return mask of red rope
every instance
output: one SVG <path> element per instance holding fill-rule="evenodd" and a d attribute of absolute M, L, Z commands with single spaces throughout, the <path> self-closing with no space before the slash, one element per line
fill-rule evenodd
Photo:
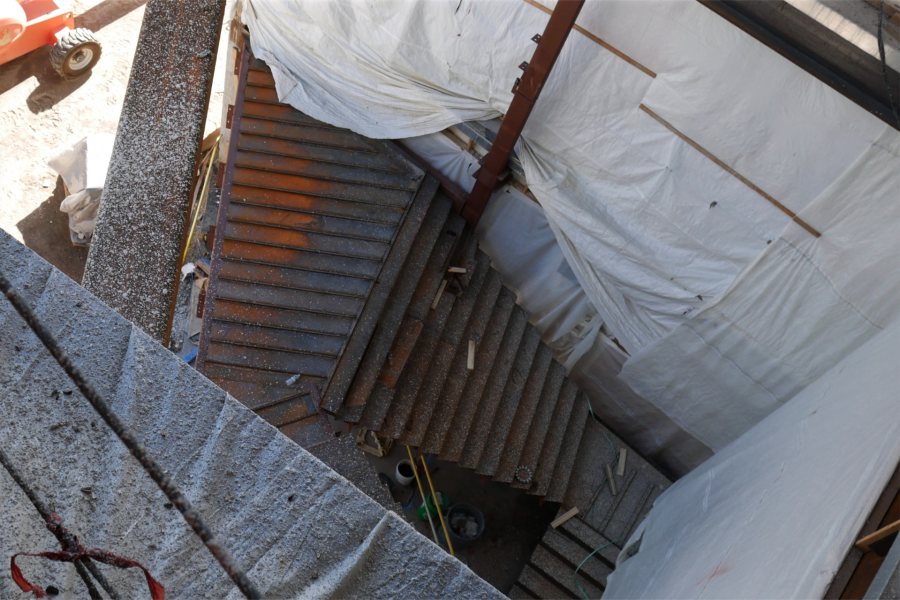
<path fill-rule="evenodd" d="M 10 559 L 10 568 L 12 579 L 23 592 L 31 592 L 38 598 L 45 597 L 45 591 L 42 587 L 27 580 L 16 563 L 16 557 L 21 556 L 27 556 L 43 558 L 54 561 L 65 562 L 72 562 L 83 559 L 90 559 L 123 569 L 136 567 L 142 570 L 146 580 L 152 600 L 165 600 L 165 589 L 142 564 L 136 561 L 101 549 L 89 549 L 82 546 L 76 537 L 66 530 L 59 515 L 52 513 L 47 523 L 47 528 L 54 532 L 58 531 L 74 540 L 70 550 L 29 553 L 15 553 Z"/>

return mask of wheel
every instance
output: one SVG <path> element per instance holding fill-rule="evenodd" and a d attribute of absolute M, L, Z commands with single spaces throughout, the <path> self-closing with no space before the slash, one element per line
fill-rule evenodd
<path fill-rule="evenodd" d="M 85 28 L 76 28 L 67 32 L 53 47 L 50 54 L 50 62 L 55 71 L 64 78 L 74 78 L 89 72 L 99 59 L 101 54 L 101 46 L 91 31 Z"/>

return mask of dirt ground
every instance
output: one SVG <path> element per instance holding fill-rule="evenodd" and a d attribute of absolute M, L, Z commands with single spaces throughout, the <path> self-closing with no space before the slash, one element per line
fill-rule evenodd
<path fill-rule="evenodd" d="M 63 185 L 47 162 L 59 148 L 70 146 L 90 133 L 115 133 L 139 33 L 146 0 L 74 0 L 77 26 L 92 29 L 102 44 L 102 57 L 90 74 L 74 80 L 61 80 L 49 64 L 49 46 L 35 51 L 0 67 L 0 174 L 0 227 L 33 249 L 77 281 L 81 280 L 88 248 L 73 246 L 69 240 L 66 215 L 58 210 L 63 197 Z M 210 102 L 211 121 L 217 122 L 221 109 L 221 77 L 218 77 Z"/>

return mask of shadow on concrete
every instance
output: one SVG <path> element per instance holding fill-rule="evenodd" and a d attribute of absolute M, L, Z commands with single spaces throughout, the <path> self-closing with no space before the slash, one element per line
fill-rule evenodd
<path fill-rule="evenodd" d="M 33 73 L 38 81 L 38 85 L 28 96 L 26 103 L 30 111 L 36 115 L 52 108 L 58 103 L 83 85 L 89 80 L 92 75 L 91 71 L 75 79 L 64 79 L 57 74 L 50 64 L 49 58 L 50 48 L 46 47 L 31 53 L 39 58 L 44 58 L 38 64 L 34 65 Z"/>
<path fill-rule="evenodd" d="M 78 283 L 82 280 L 89 247 L 75 246 L 70 242 L 67 215 L 58 209 L 65 196 L 64 186 L 61 178 L 57 178 L 56 186 L 51 195 L 29 215 L 16 224 L 21 233 L 24 244 Z"/>
<path fill-rule="evenodd" d="M 80 15 L 76 16 L 76 26 L 80 27 L 84 27 L 96 32 L 127 14 L 133 10 L 146 4 L 147 0 L 104 0 Z"/>

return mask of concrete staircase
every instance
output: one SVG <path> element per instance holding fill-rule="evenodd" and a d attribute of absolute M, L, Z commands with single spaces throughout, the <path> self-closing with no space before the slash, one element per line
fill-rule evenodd
<path fill-rule="evenodd" d="M 589 419 L 587 398 L 568 377 L 525 314 L 437 182 L 417 169 L 394 147 L 316 121 L 277 100 L 269 68 L 251 57 L 242 67 L 223 185 L 198 366 L 204 373 L 298 443 L 312 450 L 332 436 L 323 414 L 368 429 L 554 502 L 565 502 L 584 478 L 576 466 L 586 432 L 603 426 Z M 596 469 L 589 459 L 582 469 Z"/>
<path fill-rule="evenodd" d="M 323 397 L 322 408 L 342 419 L 473 470 L 557 502 L 563 501 L 588 416 L 586 399 L 552 354 L 500 278 L 445 196 L 437 195 L 384 303 L 362 317 L 371 326 L 365 331 L 357 327 L 349 342 L 365 349 L 358 364 L 337 369 Z M 470 351 L 474 359 L 469 370 Z"/>

